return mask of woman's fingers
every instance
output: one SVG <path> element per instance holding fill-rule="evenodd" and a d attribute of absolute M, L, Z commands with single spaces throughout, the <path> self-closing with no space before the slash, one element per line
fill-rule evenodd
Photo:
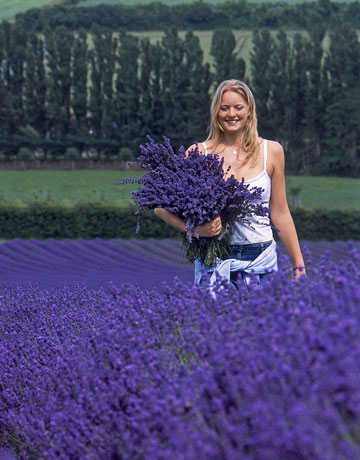
<path fill-rule="evenodd" d="M 219 217 L 212 221 L 213 225 L 212 231 L 213 229 L 214 236 L 219 234 L 221 232 L 222 226 L 220 217 Z"/>
<path fill-rule="evenodd" d="M 220 216 L 212 221 L 201 225 L 198 228 L 198 232 L 200 237 L 210 237 L 218 235 L 221 233 L 222 227 Z"/>

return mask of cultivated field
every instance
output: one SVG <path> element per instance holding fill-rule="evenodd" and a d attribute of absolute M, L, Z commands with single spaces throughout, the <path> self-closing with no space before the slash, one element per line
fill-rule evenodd
<path fill-rule="evenodd" d="M 279 263 L 280 270 L 260 286 L 256 283 L 237 289 L 219 284 L 210 293 L 208 287 L 193 287 L 191 282 L 159 282 L 161 272 L 168 281 L 176 267 L 150 259 L 125 249 L 121 244 L 99 240 L 92 242 L 26 242 L 17 240 L 0 246 L 0 335 L 1 415 L 0 458 L 57 460 L 80 459 L 181 459 L 185 460 L 284 459 L 338 460 L 360 459 L 359 425 L 360 323 L 359 309 L 360 291 L 359 253 L 352 247 L 348 263 L 340 259 L 335 265 L 326 257 L 312 265 L 311 275 L 293 283 L 290 275 L 292 265 Z M 153 289 L 145 290 L 142 283 L 156 283 Z M 114 281 L 98 290 L 99 281 Z M 60 286 L 43 289 L 44 283 Z"/>
<path fill-rule="evenodd" d="M 110 201 L 130 200 L 130 191 L 136 188 L 136 185 L 118 186 L 114 184 L 125 177 L 137 177 L 143 172 L 129 171 L 92 170 L 58 171 L 7 171 L 1 170 L 0 175 L 0 200 L 14 202 L 25 202 L 37 199 L 42 200 L 52 200 L 70 203 L 80 200 L 91 200 L 102 199 Z M 292 189 L 302 187 L 299 196 L 304 207 L 321 206 L 336 208 L 352 207 L 360 210 L 360 179 L 353 178 L 320 177 L 300 176 L 289 176 L 287 180 L 288 200 L 291 205 L 293 201 Z"/>
<path fill-rule="evenodd" d="M 59 241 L 54 239 L 40 240 L 33 239 L 29 241 L 17 239 L 0 244 L 0 281 L 8 286 L 21 286 L 25 288 L 29 284 L 35 284 L 43 289 L 50 289 L 59 286 L 73 287 L 84 284 L 90 289 L 98 289 L 112 282 L 117 286 L 123 283 L 136 284 L 145 289 L 151 289 L 163 282 L 172 283 L 175 277 L 179 277 L 182 281 L 192 283 L 194 277 L 192 265 L 186 261 L 181 241 L 149 239 L 145 240 L 134 239 L 130 240 L 118 239 L 109 241 L 98 238 L 94 240 L 79 239 Z M 300 241 L 305 255 L 308 273 L 319 263 L 321 256 L 327 252 L 332 262 L 343 262 L 351 260 L 351 254 L 348 249 L 349 243 L 344 241 L 326 242 Z M 288 270 L 290 262 L 280 242 L 277 246 L 281 263 L 281 267 L 284 271 Z M 351 243 L 360 250 L 360 242 Z"/>

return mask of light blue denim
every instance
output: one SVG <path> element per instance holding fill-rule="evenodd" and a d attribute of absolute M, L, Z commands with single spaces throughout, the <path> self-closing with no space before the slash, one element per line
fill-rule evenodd
<path fill-rule="evenodd" d="M 251 261 L 256 259 L 266 248 L 270 246 L 271 242 L 267 242 L 265 243 L 257 243 L 241 245 L 237 245 L 231 246 L 231 250 L 229 254 L 226 259 L 234 259 L 247 261 Z M 210 266 L 205 266 L 198 258 L 195 262 L 195 284 L 201 285 L 204 280 L 204 275 L 210 278 L 217 264 Z M 244 274 L 240 272 L 232 272 L 230 278 L 231 283 L 236 287 L 238 287 L 238 281 L 239 277 L 244 278 Z M 269 273 L 264 273 L 259 276 L 261 282 L 265 276 L 268 276 L 271 272 Z"/>

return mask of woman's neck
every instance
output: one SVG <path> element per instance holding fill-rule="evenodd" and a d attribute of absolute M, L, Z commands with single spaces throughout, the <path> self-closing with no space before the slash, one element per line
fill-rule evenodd
<path fill-rule="evenodd" d="M 223 135 L 220 140 L 220 143 L 224 145 L 225 147 L 229 147 L 238 146 L 242 145 L 243 135 L 242 133 L 238 134 L 240 133 L 228 134 L 230 133 L 226 134 L 223 134 Z"/>

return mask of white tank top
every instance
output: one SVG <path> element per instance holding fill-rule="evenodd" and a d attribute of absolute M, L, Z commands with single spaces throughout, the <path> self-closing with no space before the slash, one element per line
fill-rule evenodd
<path fill-rule="evenodd" d="M 273 239 L 273 235 L 269 217 L 255 216 L 251 216 L 249 220 L 253 228 L 244 225 L 240 222 L 236 222 L 234 231 L 231 242 L 232 245 L 236 245 L 256 243 L 270 241 Z M 268 152 L 268 145 L 267 140 L 264 139 L 264 167 L 262 172 L 252 179 L 245 181 L 246 184 L 250 184 L 250 191 L 252 187 L 260 187 L 264 190 L 262 194 L 261 202 L 263 202 L 268 208 L 271 194 L 271 179 L 267 173 L 266 169 Z M 203 143 L 205 154 L 208 154 L 206 143 Z"/>

